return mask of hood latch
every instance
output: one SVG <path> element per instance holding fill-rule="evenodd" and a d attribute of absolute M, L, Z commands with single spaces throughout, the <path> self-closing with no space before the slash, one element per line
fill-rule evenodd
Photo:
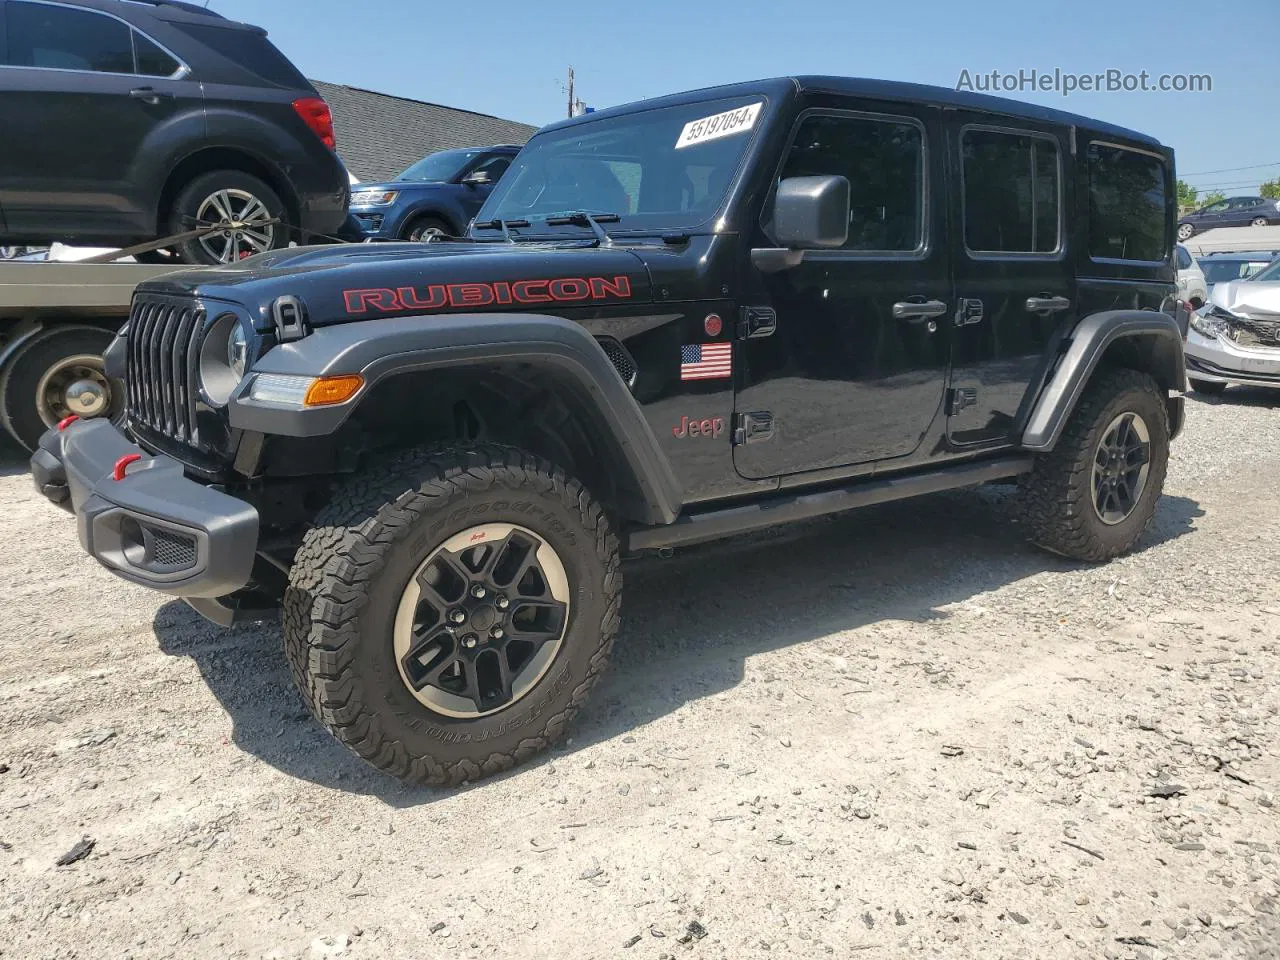
<path fill-rule="evenodd" d="M 299 299 L 291 295 L 279 296 L 272 304 L 271 311 L 278 343 L 286 343 L 296 341 L 308 335 L 305 308 Z"/>

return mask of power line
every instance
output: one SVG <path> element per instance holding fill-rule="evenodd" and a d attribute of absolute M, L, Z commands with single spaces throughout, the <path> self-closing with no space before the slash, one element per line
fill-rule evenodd
<path fill-rule="evenodd" d="M 1224 168 L 1216 170 L 1182 174 L 1182 178 L 1210 175 L 1221 173 L 1255 169 L 1277 166 L 1280 166 L 1280 161 L 1265 163 L 1255 165 L 1232 168 Z"/>

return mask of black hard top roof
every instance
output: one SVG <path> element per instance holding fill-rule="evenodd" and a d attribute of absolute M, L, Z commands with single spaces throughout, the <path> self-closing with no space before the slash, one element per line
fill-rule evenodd
<path fill-rule="evenodd" d="M 828 92 L 874 99 L 936 104 L 940 106 L 975 110 L 1006 116 L 1079 127 L 1155 147 L 1161 146 L 1158 140 L 1140 132 L 1045 106 L 999 97 L 930 85 L 897 81 L 829 76 L 795 76 L 761 80 L 707 88 L 625 104 L 548 125 L 545 129 L 552 129 L 657 107 L 754 94 L 763 94 L 781 97 L 797 92 Z"/>

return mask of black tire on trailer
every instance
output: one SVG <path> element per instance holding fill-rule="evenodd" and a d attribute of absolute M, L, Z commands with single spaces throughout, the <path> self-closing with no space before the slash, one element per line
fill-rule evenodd
<path fill-rule="evenodd" d="M 261 179 L 238 170 L 224 169 L 207 172 L 195 177 L 179 191 L 168 214 L 166 235 L 176 235 L 206 224 L 243 220 L 249 225 L 244 231 L 227 231 L 185 241 L 174 248 L 183 263 L 210 265 L 237 262 L 244 257 L 287 246 L 291 233 L 287 209 L 277 193 Z"/>
<path fill-rule="evenodd" d="M 115 417 L 122 412 L 123 397 L 118 384 L 108 380 L 103 371 L 102 355 L 114 337 L 110 331 L 88 326 L 76 325 L 54 328 L 35 337 L 10 358 L 0 378 L 0 420 L 11 436 L 28 449 L 34 449 L 43 433 L 71 413 L 87 418 L 101 416 Z"/>
<path fill-rule="evenodd" d="M 621 586 L 618 543 L 603 511 L 581 484 L 547 462 L 512 447 L 480 444 L 406 451 L 354 477 L 323 510 L 295 556 L 285 600 L 284 632 L 286 652 L 296 683 L 314 715 L 345 745 L 377 768 L 413 784 L 458 784 L 502 771 L 550 746 L 564 731 L 604 668 L 618 627 Z"/>
<path fill-rule="evenodd" d="M 1200 380 L 1188 377 L 1190 385 L 1195 392 L 1209 396 L 1220 395 L 1225 391 L 1227 384 L 1222 382 Z"/>
<path fill-rule="evenodd" d="M 444 220 L 431 216 L 420 216 L 411 220 L 408 225 L 404 228 L 403 239 L 414 242 L 424 242 L 433 238 L 453 236 L 454 231 Z"/>
<path fill-rule="evenodd" d="M 1162 391 L 1148 374 L 1129 369 L 1111 369 L 1097 372 L 1080 399 L 1053 451 L 1038 458 L 1033 470 L 1019 481 L 1019 512 L 1033 542 L 1053 552 L 1077 560 L 1101 562 L 1130 551 L 1151 522 L 1164 483 L 1170 446 L 1168 416 Z"/>

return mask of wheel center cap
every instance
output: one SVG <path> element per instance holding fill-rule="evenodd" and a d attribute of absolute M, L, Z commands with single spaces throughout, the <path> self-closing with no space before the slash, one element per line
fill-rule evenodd
<path fill-rule="evenodd" d="M 66 388 L 64 395 L 66 405 L 73 412 L 81 416 L 90 417 L 100 414 L 105 408 L 107 404 L 107 398 L 105 392 L 100 385 L 91 380 L 84 379 L 76 381 Z"/>
<path fill-rule="evenodd" d="M 470 624 L 473 629 L 479 631 L 486 631 L 496 624 L 499 618 L 496 610 L 492 605 L 486 604 L 473 609 L 470 616 Z"/>

